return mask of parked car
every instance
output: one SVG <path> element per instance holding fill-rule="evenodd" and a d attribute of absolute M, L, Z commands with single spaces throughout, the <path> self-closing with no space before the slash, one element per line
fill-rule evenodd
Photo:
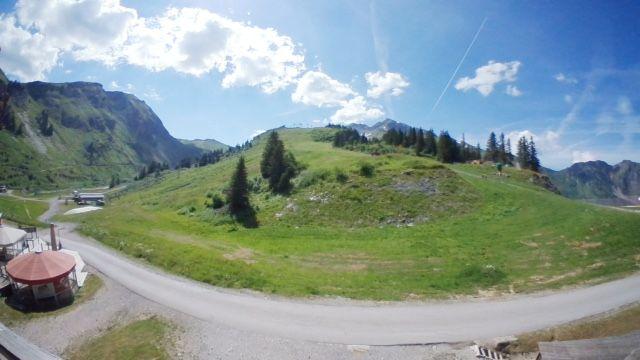
<path fill-rule="evenodd" d="M 5 193 L 9 190 L 8 189 L 6 185 L 0 185 L 0 193 Z"/>

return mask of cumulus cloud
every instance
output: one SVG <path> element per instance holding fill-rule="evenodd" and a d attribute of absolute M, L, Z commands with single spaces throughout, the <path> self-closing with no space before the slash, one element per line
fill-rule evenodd
<path fill-rule="evenodd" d="M 399 96 L 404 92 L 404 88 L 408 87 L 410 84 L 406 78 L 401 73 L 385 72 L 381 72 L 379 71 L 374 73 L 370 72 L 365 74 L 365 78 L 369 86 L 367 92 L 367 96 L 373 98 L 378 98 L 385 94 L 389 94 L 393 96 Z"/>
<path fill-rule="evenodd" d="M 341 109 L 337 110 L 330 118 L 331 122 L 337 124 L 342 124 L 361 123 L 366 121 L 377 120 L 384 117 L 384 112 L 379 107 L 368 104 L 364 97 L 359 95 L 344 103 Z"/>
<path fill-rule="evenodd" d="M 350 97 L 356 95 L 349 85 L 340 82 L 334 79 L 322 72 L 316 71 L 308 71 L 299 79 L 295 90 L 291 96 L 293 102 L 320 107 L 333 107 L 341 105 Z"/>
<path fill-rule="evenodd" d="M 290 37 L 279 34 L 275 29 L 258 27 L 232 20 L 207 10 L 195 8 L 168 8 L 163 14 L 153 17 L 139 17 L 136 10 L 122 6 L 118 0 L 53 0 L 44 2 L 20 0 L 16 5 L 16 15 L 19 21 L 15 23 L 13 15 L 2 17 L 3 30 L 0 35 L 3 46 L 3 53 L 0 64 L 22 80 L 42 79 L 56 64 L 61 53 L 69 53 L 78 61 L 96 61 L 111 66 L 122 62 L 143 67 L 155 72 L 169 69 L 196 76 L 215 71 L 223 74 L 222 87 L 247 86 L 258 87 L 266 93 L 272 93 L 291 85 L 305 71 L 304 55 Z M 45 54 L 37 56 L 30 56 L 37 51 Z"/>
<path fill-rule="evenodd" d="M 501 82 L 512 82 L 516 81 L 518 71 L 521 65 L 520 61 L 514 61 L 502 63 L 501 62 L 489 61 L 488 64 L 480 67 L 475 70 L 475 78 L 466 77 L 460 78 L 455 85 L 455 89 L 465 92 L 469 90 L 474 89 L 484 96 L 490 95 L 493 91 L 495 86 Z"/>
<path fill-rule="evenodd" d="M 0 15 L 0 44 L 2 44 L 2 51 L 0 54 L 0 64 L 5 72 L 15 75 L 18 78 L 25 81 L 35 80 L 44 78 L 45 74 L 57 65 L 59 57 L 59 50 L 46 40 L 43 35 L 37 33 L 33 34 L 17 26 L 15 16 Z"/>
<path fill-rule="evenodd" d="M 569 84 L 577 84 L 578 80 L 576 78 L 567 76 L 566 75 L 562 73 L 559 73 L 554 76 L 554 78 L 559 82 Z"/>
<path fill-rule="evenodd" d="M 514 97 L 518 97 L 522 95 L 522 91 L 521 91 L 514 85 L 507 85 L 505 92 L 508 95 Z"/>
<path fill-rule="evenodd" d="M 599 159 L 596 155 L 589 151 L 573 151 L 572 154 L 572 163 L 583 162 L 593 161 Z"/>

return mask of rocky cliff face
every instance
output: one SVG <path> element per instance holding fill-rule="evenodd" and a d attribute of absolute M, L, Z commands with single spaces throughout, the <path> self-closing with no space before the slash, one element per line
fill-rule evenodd
<path fill-rule="evenodd" d="M 69 183 L 102 183 L 113 174 L 124 176 L 133 175 L 141 165 L 154 161 L 174 165 L 183 158 L 197 156 L 203 151 L 194 146 L 182 143 L 170 135 L 158 117 L 148 105 L 133 95 L 120 92 L 105 91 L 101 84 L 84 82 L 62 83 L 57 84 L 41 82 L 23 83 L 0 81 L 1 90 L 8 97 L 4 110 L 7 121 L 14 129 L 0 127 L 0 145 L 4 150 L 0 151 L 0 181 L 15 186 L 49 187 Z"/>

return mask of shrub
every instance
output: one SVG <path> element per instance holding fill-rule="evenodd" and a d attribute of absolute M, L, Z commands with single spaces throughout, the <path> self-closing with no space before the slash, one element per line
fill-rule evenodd
<path fill-rule="evenodd" d="M 308 171 L 303 171 L 299 179 L 298 183 L 298 187 L 303 188 L 308 187 L 328 179 L 331 175 L 330 171 L 322 169 L 324 170 Z"/>
<path fill-rule="evenodd" d="M 348 175 L 341 169 L 335 169 L 335 179 L 340 183 L 346 183 L 348 179 Z"/>
<path fill-rule="evenodd" d="M 360 165 L 360 167 L 359 172 L 361 176 L 370 177 L 371 177 L 374 175 L 374 171 L 375 169 L 373 165 L 369 163 L 364 163 Z"/>

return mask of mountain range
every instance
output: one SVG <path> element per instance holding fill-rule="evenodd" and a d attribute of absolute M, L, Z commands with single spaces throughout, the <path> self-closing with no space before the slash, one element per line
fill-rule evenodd
<path fill-rule="evenodd" d="M 411 127 L 408 125 L 388 118 L 384 120 L 369 126 L 365 124 L 351 124 L 347 126 L 356 130 L 360 133 L 368 138 L 376 138 L 380 139 L 384 133 L 392 129 L 405 132 L 409 131 Z"/>
<path fill-rule="evenodd" d="M 0 149 L 0 183 L 21 187 L 48 188 L 72 184 L 76 185 L 104 184 L 113 175 L 125 177 L 134 175 L 141 166 L 152 161 L 174 165 L 184 158 L 199 156 L 204 150 L 192 144 L 184 144 L 170 135 L 158 117 L 146 103 L 133 95 L 116 91 L 105 91 L 101 84 L 88 82 L 54 83 L 37 82 L 21 83 L 8 80 L 0 69 Z"/>
<path fill-rule="evenodd" d="M 629 160 L 625 160 L 612 166 L 603 161 L 593 161 L 576 163 L 565 169 L 558 171 L 543 169 L 563 195 L 572 198 L 585 199 L 608 205 L 625 205 L 640 204 L 640 164 Z"/>

